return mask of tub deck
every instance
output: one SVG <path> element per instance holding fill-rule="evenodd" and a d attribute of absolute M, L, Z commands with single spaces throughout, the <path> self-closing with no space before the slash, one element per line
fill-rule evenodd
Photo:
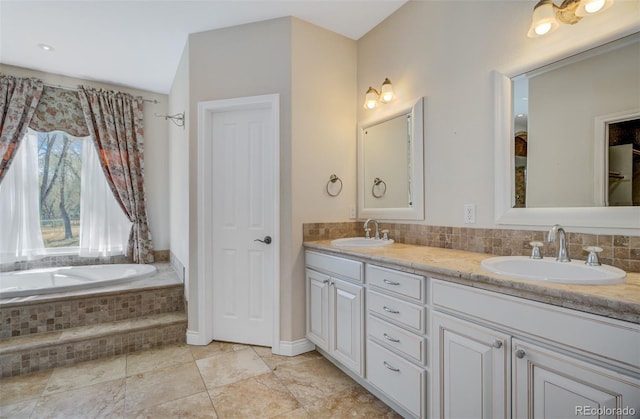
<path fill-rule="evenodd" d="M 39 268 L 20 271 L 6 272 L 0 272 L 0 300 L 16 297 L 47 294 L 64 293 L 76 290 L 105 287 L 121 283 L 125 283 L 156 274 L 156 266 L 148 264 L 105 264 L 103 265 L 88 265 Z"/>
<path fill-rule="evenodd" d="M 185 341 L 186 323 L 183 282 L 167 263 L 157 263 L 158 272 L 150 277 L 104 288 L 75 291 L 66 293 L 14 298 L 0 300 L 0 377 L 21 375 L 79 362 L 152 348 Z"/>

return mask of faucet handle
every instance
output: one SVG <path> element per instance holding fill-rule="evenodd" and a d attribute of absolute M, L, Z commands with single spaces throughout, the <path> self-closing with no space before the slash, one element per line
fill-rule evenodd
<path fill-rule="evenodd" d="M 532 252 L 530 258 L 533 259 L 543 259 L 542 254 L 541 256 L 540 248 L 544 246 L 544 243 L 539 241 L 532 241 L 528 243 L 532 246 Z"/>
<path fill-rule="evenodd" d="M 590 252 L 585 263 L 586 264 L 590 266 L 601 266 L 601 262 L 600 262 L 598 257 L 598 253 L 602 252 L 603 248 L 596 246 L 585 246 L 584 245 L 583 250 Z"/>
<path fill-rule="evenodd" d="M 383 229 L 382 231 L 381 229 L 381 233 L 383 234 L 382 240 L 389 240 L 388 235 L 389 230 L 387 229 Z"/>
<path fill-rule="evenodd" d="M 365 231 L 365 238 L 370 238 L 370 233 L 371 229 L 370 228 L 366 228 L 364 229 Z"/>

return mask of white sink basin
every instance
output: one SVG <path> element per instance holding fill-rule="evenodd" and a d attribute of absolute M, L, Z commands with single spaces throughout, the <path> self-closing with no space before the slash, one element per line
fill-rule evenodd
<path fill-rule="evenodd" d="M 390 245 L 394 243 L 394 240 L 390 239 L 386 240 L 370 238 L 358 237 L 352 237 L 348 238 L 343 238 L 334 240 L 330 243 L 334 246 L 341 247 L 350 247 L 369 248 L 380 247 Z"/>
<path fill-rule="evenodd" d="M 482 268 L 488 271 L 503 275 L 530 280 L 569 284 L 592 285 L 615 284 L 624 282 L 627 274 L 622 270 L 608 265 L 594 266 L 588 266 L 583 261 L 559 262 L 552 258 L 534 259 L 524 256 L 505 256 L 485 259 L 481 263 Z"/>

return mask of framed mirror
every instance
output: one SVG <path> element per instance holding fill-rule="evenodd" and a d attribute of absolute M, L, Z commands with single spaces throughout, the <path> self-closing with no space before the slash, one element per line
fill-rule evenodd
<path fill-rule="evenodd" d="M 423 118 L 423 98 L 419 98 L 411 107 L 398 110 L 359 126 L 357 146 L 358 166 L 358 218 L 366 218 L 408 220 L 424 220 Z"/>
<path fill-rule="evenodd" d="M 622 229 L 626 233 L 640 229 L 640 132 L 637 127 L 640 116 L 640 34 L 637 33 L 513 77 L 496 72 L 495 181 L 495 218 L 497 224 L 538 225 L 548 226 L 557 223 L 567 226 Z M 622 183 L 629 197 L 618 198 Z M 623 154 L 624 165 L 620 166 L 617 154 Z"/>

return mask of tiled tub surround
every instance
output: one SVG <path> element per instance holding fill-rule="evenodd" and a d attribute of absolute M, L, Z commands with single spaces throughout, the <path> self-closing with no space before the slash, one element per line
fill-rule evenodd
<path fill-rule="evenodd" d="M 0 376 L 4 377 L 24 374 L 103 357 L 129 353 L 170 344 L 185 342 L 186 318 L 184 307 L 183 284 L 168 263 L 157 263 L 156 267 L 158 271 L 155 275 L 128 283 L 97 289 L 29 297 L 19 297 L 8 300 L 0 300 Z"/>
<path fill-rule="evenodd" d="M 501 256 L 527 256 L 531 254 L 530 241 L 544 241 L 543 256 L 554 256 L 557 252 L 555 243 L 546 243 L 548 230 L 540 231 L 449 227 L 414 224 L 389 223 L 382 221 L 379 225 L 380 230 L 389 229 L 389 235 L 395 242 L 409 244 L 489 254 Z M 583 246 L 598 246 L 604 249 L 599 255 L 602 263 L 615 266 L 628 272 L 640 272 L 640 236 L 602 235 L 575 233 L 568 231 L 567 236 L 569 255 L 574 259 L 585 260 L 588 254 L 583 250 Z M 362 221 L 339 223 L 309 223 L 303 225 L 303 241 L 325 240 L 346 237 L 364 237 L 363 225 Z"/>
<path fill-rule="evenodd" d="M 305 241 L 305 247 L 316 251 L 349 257 L 357 260 L 421 275 L 432 276 L 448 281 L 540 302 L 568 308 L 635 323 L 640 323 L 640 273 L 628 273 L 625 283 L 614 285 L 570 285 L 529 281 L 491 273 L 482 269 L 480 263 L 488 255 L 473 252 L 397 243 L 379 248 L 342 248 L 331 246 L 331 240 Z"/>

